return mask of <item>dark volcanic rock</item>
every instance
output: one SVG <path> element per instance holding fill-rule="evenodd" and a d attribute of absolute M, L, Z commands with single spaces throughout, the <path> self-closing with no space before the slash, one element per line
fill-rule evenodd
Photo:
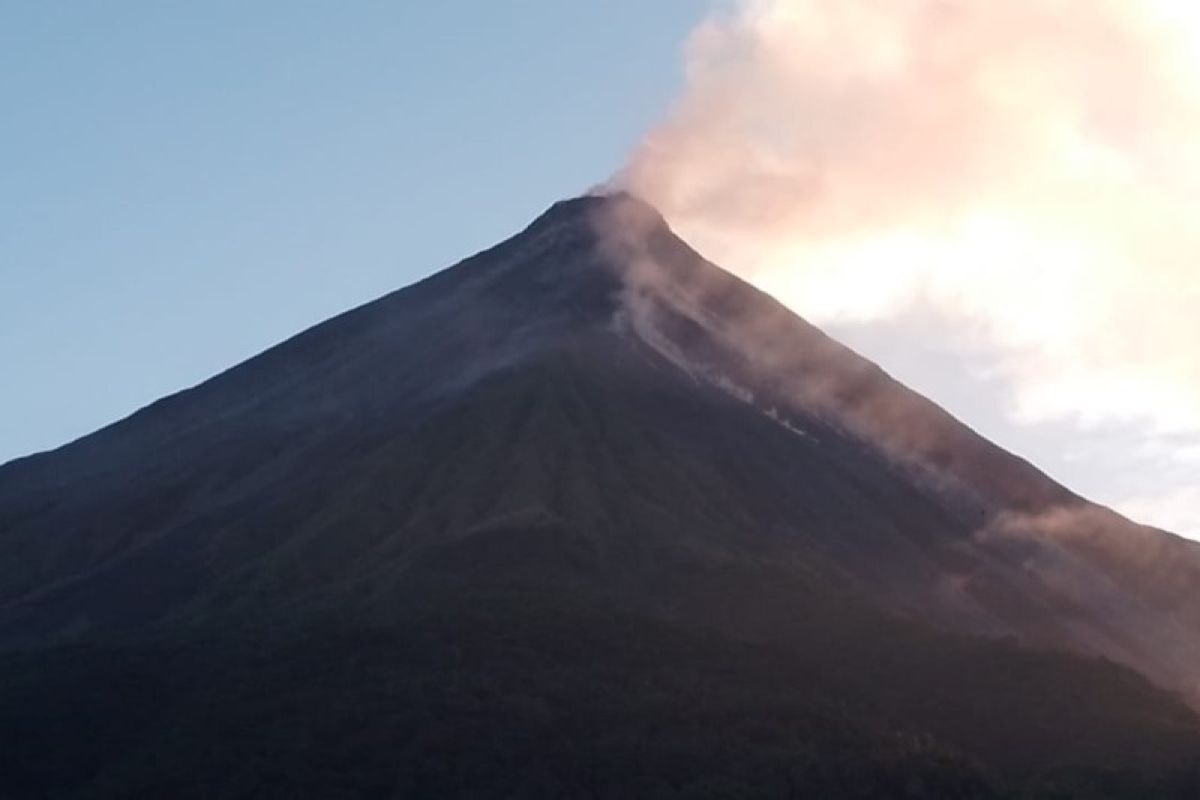
<path fill-rule="evenodd" d="M 1190 796 L 1200 728 L 1174 692 L 1192 696 L 1200 647 L 1200 558 L 1194 545 L 1092 506 L 978 435 L 746 284 L 700 258 L 644 203 L 619 195 L 560 202 L 515 238 L 419 283 L 324 323 L 204 383 L 65 447 L 0 466 L 0 730 L 13 745 L 0 760 L 0 796 L 960 796 L 986 796 L 1038 786 L 1068 796 Z"/>

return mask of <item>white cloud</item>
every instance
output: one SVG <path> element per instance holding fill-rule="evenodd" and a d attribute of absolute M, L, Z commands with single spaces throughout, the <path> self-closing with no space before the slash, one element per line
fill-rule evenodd
<path fill-rule="evenodd" d="M 1153 495 L 1126 498 L 1115 503 L 1116 509 L 1132 519 L 1167 530 L 1196 534 L 1200 532 L 1200 486 L 1178 486 Z"/>

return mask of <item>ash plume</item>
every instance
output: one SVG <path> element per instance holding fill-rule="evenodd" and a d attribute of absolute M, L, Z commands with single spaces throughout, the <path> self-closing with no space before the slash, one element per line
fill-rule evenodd
<path fill-rule="evenodd" d="M 614 184 L 649 200 L 700 250 L 820 324 L 887 324 L 918 308 L 932 308 L 948 323 L 940 334 L 965 350 L 987 355 L 981 368 L 1004 379 L 1011 417 L 1024 421 L 1064 420 L 1083 426 L 1134 421 L 1152 436 L 1200 433 L 1200 313 L 1200 232 L 1191 210 L 1200 186 L 1200 13 L 1179 0 L 1016 0 L 999 4 L 951 0 L 748 0 L 711 15 L 694 31 L 686 48 L 686 87 L 669 114 L 634 150 Z M 1195 475 L 1195 461 L 1181 461 Z"/>

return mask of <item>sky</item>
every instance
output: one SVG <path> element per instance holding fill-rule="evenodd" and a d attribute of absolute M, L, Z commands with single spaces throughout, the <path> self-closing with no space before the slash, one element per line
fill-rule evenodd
<path fill-rule="evenodd" d="M 556 199 L 577 194 L 613 175 L 653 202 L 701 252 L 766 289 L 999 443 L 1029 458 L 1068 486 L 1133 516 L 1186 534 L 1200 535 L 1200 318 L 1200 247 L 1190 229 L 1189 201 L 1200 185 L 1200 69 L 1193 71 L 1200 17 L 1176 0 L 1018 0 L 996 5 L 947 0 L 669 0 L 586 3 L 113 2 L 9 2 L 0 12 L 0 461 L 60 445 L 232 365 L 325 318 L 432 273 L 515 232 Z"/>
<path fill-rule="evenodd" d="M 99 0 L 59 3 L 13 0 L 0 8 L 0 462 L 69 441 L 214 374 L 331 315 L 417 280 L 512 234 L 557 199 L 582 193 L 612 172 L 680 87 L 682 41 L 704 8 L 697 0 L 614 0 L 602 3 L 518 2 L 186 2 Z"/>

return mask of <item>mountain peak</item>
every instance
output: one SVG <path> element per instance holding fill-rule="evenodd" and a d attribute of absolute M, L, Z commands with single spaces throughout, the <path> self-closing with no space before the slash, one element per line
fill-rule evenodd
<path fill-rule="evenodd" d="M 667 224 L 661 213 L 648 202 L 633 194 L 623 191 L 589 193 L 556 202 L 532 222 L 527 230 L 537 230 L 553 226 L 606 224 L 610 222 L 619 222 L 625 227 L 634 227 L 643 232 L 668 228 Z"/>
<path fill-rule="evenodd" d="M 667 250 L 690 250 L 671 230 L 666 220 L 651 204 L 624 190 L 610 193 L 592 193 L 556 202 L 532 222 L 515 240 L 530 243 L 529 253 L 550 248 L 575 261 L 583 261 L 602 266 L 625 279 L 632 267 L 656 260 Z M 584 252 L 595 258 L 578 258 Z"/>
<path fill-rule="evenodd" d="M 425 281 L 426 290 L 443 297 L 453 295 L 463 302 L 469 297 L 500 313 L 518 318 L 522 327 L 607 325 L 622 308 L 622 298 L 630 289 L 651 283 L 665 287 L 689 283 L 689 273 L 697 269 L 725 274 L 705 261 L 672 232 L 663 216 L 651 205 L 629 193 L 619 192 L 608 194 L 589 194 L 556 202 L 513 237 Z"/>
<path fill-rule="evenodd" d="M 661 745 L 650 764 L 729 764 L 766 774 L 759 757 L 710 758 L 735 738 L 780 754 L 780 775 L 820 753 L 796 735 L 830 730 L 827 709 L 846 709 L 846 724 L 881 733 L 880 762 L 832 760 L 849 775 L 883 775 L 896 764 L 895 741 L 930 741 L 1025 772 L 1061 764 L 1194 763 L 1200 729 L 1183 706 L 1103 657 L 1195 699 L 1200 647 L 1200 551 L 1086 504 L 1024 462 L 997 448 L 750 285 L 702 258 L 643 200 L 618 192 L 559 201 L 519 234 L 434 276 L 318 325 L 209 380 L 64 448 L 0 468 L 0 730 L 15 746 L 0 754 L 0 797 L 242 794 L 265 787 L 256 773 L 292 776 L 316 796 L 385 793 L 421 796 L 655 794 L 665 783 L 595 785 L 591 778 Z M 588 722 L 586 765 L 587 793 L 554 780 L 523 790 L 508 780 L 527 764 L 555 763 Z M 449 752 L 488 767 L 467 785 Z M 446 784 L 423 783 L 430 764 L 445 766 Z M 829 797 L 839 792 L 797 783 L 793 793 Z M 318 783 L 341 768 L 351 776 L 343 786 Z M 980 796 L 954 786 L 928 796 Z M 847 753 L 876 753 L 850 737 Z"/>

